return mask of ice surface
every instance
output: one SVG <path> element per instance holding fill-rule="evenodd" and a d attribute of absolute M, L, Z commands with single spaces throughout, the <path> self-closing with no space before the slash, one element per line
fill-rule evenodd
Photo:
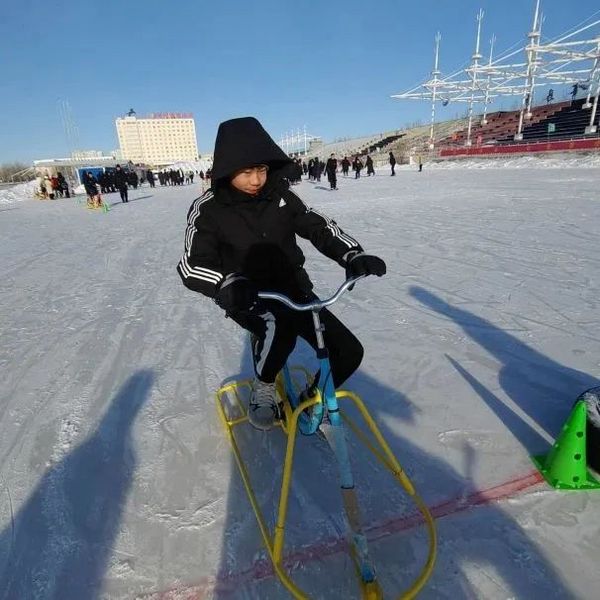
<path fill-rule="evenodd" d="M 213 303 L 184 289 L 174 269 L 182 250 L 187 209 L 200 186 L 137 189 L 126 206 L 111 194 L 104 198 L 115 205 L 108 214 L 90 211 L 73 199 L 16 202 L 0 211 L 1 338 L 0 349 L 0 598 L 79 600 L 83 598 L 286 598 L 271 571 L 215 410 L 213 392 L 224 379 L 251 373 L 244 334 Z M 422 598 L 596 598 L 600 577 L 600 493 L 558 493 L 536 482 L 529 454 L 547 451 L 578 394 L 600 383 L 600 247 L 598 243 L 600 169 L 429 169 L 420 174 L 408 168 L 392 179 L 382 169 L 375 178 L 339 179 L 339 192 L 329 192 L 326 183 L 299 185 L 297 192 L 388 262 L 388 277 L 363 281 L 333 309 L 356 333 L 366 348 L 364 364 L 347 386 L 363 395 L 394 450 L 430 506 L 437 507 L 440 542 L 437 567 Z M 353 598 L 352 565 L 341 548 L 343 518 L 329 451 L 317 440 L 301 438 L 290 507 L 289 544 L 299 582 L 319 598 Z M 415 509 L 363 453 L 355 455 L 363 512 L 385 588 L 402 590 L 416 573 L 426 552 L 423 527 L 409 523 Z M 241 436 L 261 503 L 272 522 L 283 447 L 281 435 L 248 431 Z M 317 291 L 330 291 L 340 282 L 344 271 L 303 243 Z M 299 357 L 311 359 L 303 346 Z"/>

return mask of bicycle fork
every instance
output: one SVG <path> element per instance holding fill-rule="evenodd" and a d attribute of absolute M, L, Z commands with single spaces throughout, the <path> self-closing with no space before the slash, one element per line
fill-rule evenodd
<path fill-rule="evenodd" d="M 324 328 L 321 323 L 318 311 L 313 311 L 313 319 L 317 341 L 317 355 L 319 359 L 321 368 L 319 386 L 325 404 L 329 423 L 321 425 L 321 429 L 336 458 L 338 465 L 341 491 L 343 503 L 349 527 L 351 552 L 357 568 L 361 581 L 366 584 L 374 582 L 376 578 L 375 571 L 369 552 L 366 536 L 363 530 L 359 506 L 354 482 L 344 424 L 341 418 L 334 385 L 331 374 L 331 367 L 323 336 Z"/>

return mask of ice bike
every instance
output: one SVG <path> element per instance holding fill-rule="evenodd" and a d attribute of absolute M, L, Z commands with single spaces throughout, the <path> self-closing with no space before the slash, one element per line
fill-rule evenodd
<path fill-rule="evenodd" d="M 320 365 L 319 381 L 311 396 L 302 394 L 311 378 L 307 370 L 302 367 L 285 366 L 276 379 L 276 388 L 283 416 L 278 424 L 287 436 L 285 457 L 275 530 L 270 533 L 251 483 L 249 473 L 233 431 L 241 425 L 248 423 L 247 411 L 241 390 L 251 391 L 252 380 L 238 381 L 224 385 L 217 392 L 217 408 L 232 448 L 250 502 L 254 511 L 263 540 L 277 576 L 295 599 L 306 599 L 310 597 L 294 583 L 285 565 L 283 552 L 288 501 L 292 476 L 295 443 L 297 434 L 324 436 L 331 447 L 337 462 L 342 497 L 348 529 L 348 544 L 361 590 L 361 598 L 365 600 L 381 600 L 384 596 L 370 555 L 366 536 L 362 524 L 350 459 L 350 450 L 346 438 L 346 428 L 351 429 L 364 444 L 393 476 L 411 498 L 421 513 L 428 531 L 429 549 L 427 559 L 418 576 L 406 590 L 395 597 L 400 598 L 413 598 L 425 584 L 432 572 L 436 553 L 436 535 L 434 521 L 427 507 L 402 469 L 362 400 L 354 392 L 335 390 L 319 312 L 334 303 L 358 281 L 359 277 L 344 282 L 333 296 L 325 300 L 316 300 L 307 304 L 298 304 L 278 293 L 260 293 L 259 297 L 266 300 L 277 301 L 296 311 L 311 311 L 317 340 L 317 355 Z M 339 406 L 339 400 L 349 400 L 357 408 L 371 435 L 366 434 Z"/>

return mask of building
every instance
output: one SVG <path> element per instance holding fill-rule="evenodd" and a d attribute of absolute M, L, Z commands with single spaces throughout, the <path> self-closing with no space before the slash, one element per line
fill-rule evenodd
<path fill-rule="evenodd" d="M 71 158 L 75 160 L 91 159 L 103 157 L 103 152 L 95 150 L 76 150 L 71 153 Z"/>
<path fill-rule="evenodd" d="M 120 148 L 123 159 L 137 163 L 144 163 L 158 167 L 168 165 L 178 161 L 196 161 L 199 157 L 194 120 L 192 113 L 156 113 L 139 119 L 131 109 L 127 116 L 115 119 Z"/>

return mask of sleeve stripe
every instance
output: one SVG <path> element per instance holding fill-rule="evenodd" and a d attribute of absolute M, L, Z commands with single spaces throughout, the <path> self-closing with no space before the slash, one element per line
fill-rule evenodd
<path fill-rule="evenodd" d="M 196 267 L 190 267 L 185 254 L 184 254 L 179 264 L 184 275 L 188 278 L 193 278 L 209 282 L 216 285 L 222 280 L 222 276 L 211 271 Z M 210 273 L 215 273 L 214 275 Z"/>
<path fill-rule="evenodd" d="M 185 237 L 185 249 L 179 265 L 183 274 L 186 278 L 192 278 L 208 282 L 215 285 L 219 283 L 223 278 L 222 274 L 214 270 L 203 267 L 192 267 L 187 260 L 190 255 L 194 237 L 196 232 L 195 221 L 200 213 L 201 205 L 213 197 L 213 191 L 209 190 L 204 194 L 196 199 L 188 215 L 188 224 Z"/>
<path fill-rule="evenodd" d="M 355 240 L 340 230 L 338 226 L 326 216 L 311 208 L 307 210 L 309 210 L 324 219 L 327 224 L 327 227 L 332 231 L 333 235 L 339 239 L 350 248 L 358 247 L 359 245 Z"/>
<path fill-rule="evenodd" d="M 188 226 L 186 230 L 185 242 L 185 246 L 188 257 L 191 248 L 195 227 L 194 223 L 200 212 L 201 205 L 213 197 L 212 190 L 208 190 L 203 195 L 195 200 L 188 216 Z"/>
<path fill-rule="evenodd" d="M 333 236 L 341 241 L 350 248 L 355 248 L 360 246 L 357 241 L 345 233 L 341 231 L 337 225 L 330 219 L 326 216 L 320 213 L 314 209 L 309 207 L 305 204 L 301 198 L 294 194 L 298 201 L 303 205 L 307 212 L 312 212 L 324 219 L 327 225 L 327 228 L 332 232 Z"/>

